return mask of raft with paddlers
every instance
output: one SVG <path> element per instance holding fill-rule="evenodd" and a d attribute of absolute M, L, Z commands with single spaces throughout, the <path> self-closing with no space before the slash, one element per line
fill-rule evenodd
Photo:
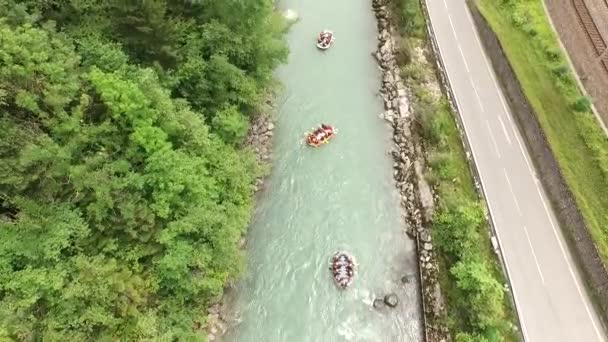
<path fill-rule="evenodd" d="M 306 143 L 310 146 L 314 147 L 318 147 L 324 144 L 329 142 L 337 133 L 337 129 L 330 125 L 325 124 L 321 124 L 318 128 L 306 134 Z"/>
<path fill-rule="evenodd" d="M 317 47 L 320 49 L 325 50 L 329 48 L 331 46 L 335 39 L 333 32 L 328 30 L 323 30 L 319 35 L 317 39 Z"/>
<path fill-rule="evenodd" d="M 331 264 L 329 268 L 332 274 L 335 284 L 341 289 L 345 289 L 351 285 L 354 279 L 356 268 L 356 262 L 353 256 L 346 252 L 342 251 L 337 251 L 334 255 L 331 260 Z"/>

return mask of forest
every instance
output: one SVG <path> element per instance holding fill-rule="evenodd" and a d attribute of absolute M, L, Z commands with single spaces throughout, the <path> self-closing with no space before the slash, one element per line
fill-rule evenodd
<path fill-rule="evenodd" d="M 0 340 L 35 341 L 202 340 L 206 307 L 242 269 L 242 257 L 237 244 L 249 222 L 253 201 L 253 184 L 261 169 L 252 153 L 243 143 L 250 121 L 273 82 L 273 70 L 287 59 L 284 21 L 274 12 L 272 0 L 149 0 L 145 1 L 125 0 L 0 0 Z"/>

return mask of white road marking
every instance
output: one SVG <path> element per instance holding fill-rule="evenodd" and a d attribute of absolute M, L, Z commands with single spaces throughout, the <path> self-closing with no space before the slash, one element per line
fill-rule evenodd
<path fill-rule="evenodd" d="M 586 311 L 591 320 L 591 322 L 596 333 L 596 334 L 600 341 L 605 341 L 605 340 L 593 317 L 591 310 L 588 305 L 586 301 L 584 300 L 584 296 L 579 283 L 575 274 L 572 266 L 568 258 L 562 243 L 560 239 L 555 225 L 545 200 L 540 190 L 537 185 L 537 191 L 539 195 L 544 208 L 546 214 L 549 219 L 550 224 L 552 228 L 553 234 L 557 241 L 561 251 L 562 255 L 564 258 L 568 267 L 570 274 L 573 279 L 579 295 L 580 296 Z"/>
<path fill-rule="evenodd" d="M 471 75 L 469 73 L 469 80 L 472 86 L 478 103 L 483 114 L 484 110 L 485 112 L 484 107 L 482 101 L 477 90 L 477 88 L 475 85 L 475 83 Z M 463 57 L 464 59 L 464 56 Z"/>
<path fill-rule="evenodd" d="M 501 115 L 498 115 L 498 118 L 504 133 L 508 143 L 511 145 L 512 145 L 512 142 L 510 138 L 504 123 L 502 119 Z"/>
<path fill-rule="evenodd" d="M 487 120 L 485 121 L 487 126 L 490 138 L 494 146 L 497 157 L 500 159 L 501 157 L 500 153 L 499 148 L 494 138 L 494 136 L 488 121 Z"/>
<path fill-rule="evenodd" d="M 464 63 L 465 68 L 468 74 L 469 72 L 470 74 L 470 70 L 467 62 L 461 47 L 460 44 L 457 43 L 458 48 L 460 52 L 462 59 Z"/>
<path fill-rule="evenodd" d="M 462 49 L 459 43 L 458 42 L 458 36 L 456 33 L 455 27 L 454 27 L 452 19 L 447 10 L 448 9 L 447 4 L 444 0 L 444 5 L 446 8 L 446 13 L 448 14 L 448 18 L 450 26 L 454 35 L 456 44 L 461 55 L 465 68 L 469 73 L 471 71 L 470 70 L 465 57 Z"/>
<path fill-rule="evenodd" d="M 513 190 L 512 185 L 508 176 L 507 170 L 504 167 L 503 169 L 504 175 L 506 180 L 514 202 L 516 206 L 516 208 L 520 216 L 522 216 L 521 208 L 520 207 L 515 194 Z"/>
<path fill-rule="evenodd" d="M 545 284 L 544 277 L 539 264 L 537 256 L 535 252 L 526 226 L 524 224 L 523 228 L 530 248 L 536 265 L 538 271 L 543 285 Z"/>
<path fill-rule="evenodd" d="M 506 116 L 508 120 L 511 127 L 515 127 L 514 123 L 513 122 L 509 111 L 505 109 L 507 114 Z M 502 101 L 502 95 L 500 97 L 501 99 L 501 103 Z M 503 109 L 505 105 L 503 103 Z"/>
<path fill-rule="evenodd" d="M 527 151 L 523 146 L 521 142 L 521 140 L 518 135 L 517 132 L 513 132 L 515 133 L 516 140 L 520 149 L 521 153 L 530 173 L 532 174 L 534 179 L 536 179 L 536 173 L 534 169 L 532 168 L 527 156 Z"/>
<path fill-rule="evenodd" d="M 500 83 L 497 80 L 495 76 L 494 71 L 491 67 L 485 54 L 485 50 L 481 43 L 479 38 L 476 32 L 475 32 L 474 36 L 480 51 L 482 52 L 484 63 L 485 66 L 496 87 L 497 93 L 502 106 L 504 110 L 507 115 L 507 118 L 512 126 L 514 126 L 508 107 L 507 107 L 501 91 Z M 476 26 L 473 22 L 470 12 L 467 10 L 465 10 L 470 25 L 474 28 Z"/>

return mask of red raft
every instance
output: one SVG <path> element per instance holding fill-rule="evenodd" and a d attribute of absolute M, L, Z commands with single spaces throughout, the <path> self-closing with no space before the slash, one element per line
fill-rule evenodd
<path fill-rule="evenodd" d="M 337 129 L 330 125 L 322 124 L 319 127 L 311 132 L 307 133 L 306 139 L 306 143 L 310 146 L 314 147 L 318 147 L 324 144 L 329 142 L 337 133 Z"/>

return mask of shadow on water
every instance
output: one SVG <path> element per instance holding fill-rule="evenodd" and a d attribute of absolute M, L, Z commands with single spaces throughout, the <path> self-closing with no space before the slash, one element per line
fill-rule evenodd
<path fill-rule="evenodd" d="M 376 46 L 375 20 L 371 11 L 371 2 L 363 0 L 285 0 L 280 7 L 296 9 L 302 19 L 293 26 L 288 38 L 291 51 L 289 63 L 277 72 L 285 88 L 276 122 L 274 167 L 261 196 L 249 231 L 247 249 L 247 268 L 241 280 L 226 298 L 230 328 L 223 341 L 421 341 L 421 318 L 415 245 L 404 235 L 400 215 L 399 199 L 392 180 L 392 162 L 387 155 L 390 133 L 378 115 L 382 110 L 382 104 L 376 93 L 380 84 L 380 73 L 370 54 Z M 357 257 L 359 268 L 353 287 L 340 292 L 334 285 L 327 267 L 330 256 L 338 249 L 348 250 Z M 303 133 L 322 122 L 334 124 L 340 131 L 331 143 L 316 150 L 302 145 Z M 326 27 L 336 32 L 336 44 L 326 52 L 317 51 L 314 44 L 317 33 Z M 372 307 L 373 298 L 395 292 L 401 298 L 397 308 L 377 310 Z M 405 275 L 414 279 L 405 285 L 399 280 Z"/>

